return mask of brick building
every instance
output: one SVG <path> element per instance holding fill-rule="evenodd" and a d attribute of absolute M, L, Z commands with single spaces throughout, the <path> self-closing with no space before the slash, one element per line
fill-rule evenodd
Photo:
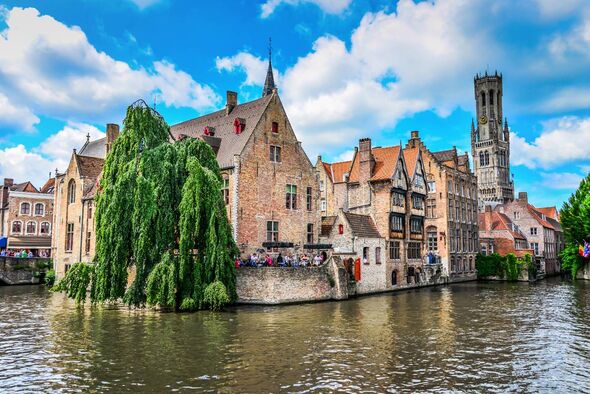
<path fill-rule="evenodd" d="M 229 220 L 234 232 L 234 237 L 243 255 L 264 247 L 268 249 L 280 244 L 292 251 L 300 251 L 305 245 L 317 242 L 320 222 L 318 211 L 318 181 L 315 169 L 304 151 L 293 130 L 272 79 L 272 69 L 270 63 L 262 98 L 238 105 L 237 93 L 228 91 L 225 109 L 171 126 L 171 134 L 177 139 L 189 137 L 209 139 L 216 147 L 216 153 L 224 181 L 223 190 Z"/>
<path fill-rule="evenodd" d="M 30 251 L 36 256 L 49 255 L 51 250 L 51 240 L 53 209 L 53 183 L 51 179 L 39 190 L 30 182 L 15 184 L 12 179 L 5 179 L 0 189 L 0 249 L 7 249 L 15 252 L 23 250 Z"/>
<path fill-rule="evenodd" d="M 481 247 L 481 253 L 485 255 L 496 253 L 504 256 L 511 253 L 518 257 L 522 257 L 526 254 L 533 256 L 533 250 L 529 248 L 528 242 L 524 233 L 506 214 L 495 211 L 488 205 L 482 213 L 479 213 L 479 239 Z"/>
<path fill-rule="evenodd" d="M 559 253 L 563 250 L 564 246 L 563 232 L 560 224 L 558 220 L 558 215 L 555 207 L 536 208 L 528 202 L 528 196 L 526 192 L 520 192 L 516 200 L 499 205 L 494 208 L 495 211 L 505 214 L 517 226 L 521 229 L 528 243 L 528 248 L 533 250 L 535 259 L 542 272 L 550 275 L 559 273 L 560 269 Z"/>
<path fill-rule="evenodd" d="M 405 149 L 416 148 L 420 150 L 426 172 L 427 192 L 425 204 L 425 233 L 426 251 L 430 252 L 439 258 L 450 280 L 476 279 L 475 264 L 475 257 L 479 250 L 477 214 L 478 205 L 477 184 L 477 179 L 470 169 L 468 154 L 458 155 L 456 148 L 437 152 L 431 152 L 420 139 L 418 131 L 413 131 Z"/>
<path fill-rule="evenodd" d="M 347 183 L 353 161 L 348 161 L 332 163 L 323 162 L 321 156 L 319 156 L 315 167 L 319 177 L 319 209 L 322 216 L 334 216 L 347 205 Z"/>
<path fill-rule="evenodd" d="M 55 207 L 53 240 L 53 247 L 54 267 L 57 277 L 61 278 L 71 265 L 77 262 L 92 262 L 95 254 L 94 199 L 106 155 L 119 133 L 119 126 L 115 124 L 106 124 L 106 137 L 93 141 L 87 140 L 83 147 L 78 152 L 74 150 L 67 169 L 64 173 L 56 175 L 55 182 L 54 203 Z"/>

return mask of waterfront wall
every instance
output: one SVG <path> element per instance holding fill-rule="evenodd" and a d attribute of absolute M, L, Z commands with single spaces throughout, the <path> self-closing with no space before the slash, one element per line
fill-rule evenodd
<path fill-rule="evenodd" d="M 347 278 L 343 267 L 340 267 L 331 259 L 320 267 L 301 267 L 297 268 L 285 267 L 261 267 L 257 268 L 243 267 L 237 270 L 236 277 L 236 288 L 238 296 L 238 303 L 263 304 L 280 304 L 348 298 L 346 282 Z"/>
<path fill-rule="evenodd" d="M 12 285 L 25 284 L 36 284 L 40 282 L 40 274 L 46 271 L 45 267 L 49 264 L 51 260 L 46 258 L 26 258 L 0 257 L 0 284 Z"/>
<path fill-rule="evenodd" d="M 590 280 L 590 262 L 588 262 L 578 271 L 576 279 L 577 278 L 578 279 Z"/>

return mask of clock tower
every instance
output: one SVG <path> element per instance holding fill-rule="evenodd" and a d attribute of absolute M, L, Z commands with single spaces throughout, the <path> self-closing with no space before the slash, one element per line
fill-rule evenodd
<path fill-rule="evenodd" d="M 497 73 L 489 76 L 487 72 L 483 75 L 476 75 L 474 79 L 474 87 L 476 107 L 476 123 L 472 121 L 471 134 L 472 151 L 474 166 L 474 171 L 478 181 L 478 191 L 480 206 L 511 201 L 514 199 L 514 187 L 510 171 L 510 138 L 507 121 L 502 122 L 503 113 L 502 100 L 503 91 L 502 84 L 502 75 Z"/>

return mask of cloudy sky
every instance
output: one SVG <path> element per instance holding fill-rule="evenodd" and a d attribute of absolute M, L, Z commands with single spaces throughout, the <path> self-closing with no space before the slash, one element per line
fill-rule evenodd
<path fill-rule="evenodd" d="M 279 92 L 297 134 L 313 162 L 319 153 L 327 161 L 347 158 L 360 137 L 371 137 L 376 145 L 394 145 L 408 138 L 410 130 L 417 129 L 433 151 L 455 146 L 461 151 L 470 150 L 469 130 L 474 110 L 473 77 L 477 72 L 504 73 L 504 109 L 512 134 L 512 161 L 517 191 L 527 191 L 535 205 L 561 205 L 590 170 L 590 2 L 586 0 L 480 0 L 392 1 L 370 0 L 246 0 L 207 2 L 172 0 L 96 0 L 0 1 L 0 176 L 42 184 L 52 170 L 66 168 L 72 149 L 81 147 L 89 133 L 92 139 L 102 137 L 106 122 L 121 123 L 127 105 L 139 98 L 154 103 L 170 125 L 223 107 L 226 90 L 238 90 L 240 103 L 260 96 L 268 57 L 268 36 L 272 36 L 274 65 Z"/>

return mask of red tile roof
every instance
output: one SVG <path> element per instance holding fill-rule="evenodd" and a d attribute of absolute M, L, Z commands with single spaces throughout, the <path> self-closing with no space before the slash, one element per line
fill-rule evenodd
<path fill-rule="evenodd" d="M 52 193 L 55 185 L 55 178 L 49 178 L 39 191 L 42 193 Z"/>
<path fill-rule="evenodd" d="M 485 231 L 502 230 L 507 231 L 516 239 L 522 239 L 526 240 L 526 237 L 515 227 L 510 219 L 504 214 L 496 211 L 492 211 L 491 214 L 484 212 L 478 215 L 479 226 L 481 230 Z"/>
<path fill-rule="evenodd" d="M 403 149 L 404 158 L 405 160 L 408 171 L 408 175 L 411 180 L 413 178 L 420 150 L 417 146 L 412 148 L 407 148 Z"/>
<path fill-rule="evenodd" d="M 559 215 L 557 210 L 555 206 L 551 207 L 548 207 L 536 208 L 537 211 L 541 213 L 546 215 L 548 217 L 552 218 L 556 220 L 559 220 Z"/>
<path fill-rule="evenodd" d="M 387 180 L 392 178 L 400 153 L 400 146 L 391 146 L 393 147 L 375 148 L 372 149 L 372 153 L 375 163 L 370 180 L 373 181 Z M 355 156 L 354 161 L 350 170 L 350 175 L 349 180 L 352 182 L 358 182 L 359 178 L 359 156 L 358 152 Z"/>

